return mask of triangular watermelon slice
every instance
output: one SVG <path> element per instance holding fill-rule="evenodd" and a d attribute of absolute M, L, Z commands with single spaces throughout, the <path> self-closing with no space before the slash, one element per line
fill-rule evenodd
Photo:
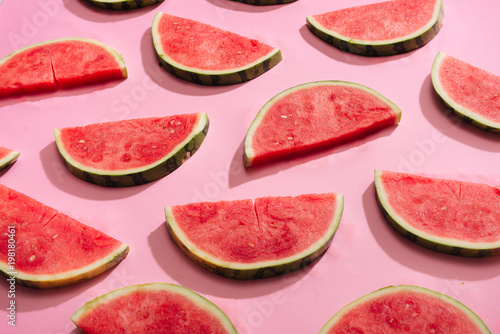
<path fill-rule="evenodd" d="M 165 1 L 163 0 L 86 0 L 94 5 L 103 8 L 113 10 L 128 10 L 142 8 L 148 6 L 154 5 L 158 3 Z"/>
<path fill-rule="evenodd" d="M 496 255 L 500 254 L 500 189 L 489 185 L 452 180 L 448 180 L 410 174 L 375 170 L 375 184 L 377 196 L 380 207 L 388 222 L 394 229 L 410 240 L 424 247 L 440 252 L 467 257 L 479 257 Z"/>
<path fill-rule="evenodd" d="M 319 334 L 370 333 L 396 334 L 407 333 L 487 334 L 491 333 L 479 316 L 462 303 L 444 294 L 422 287 L 407 285 L 385 287 L 367 294 L 342 308 L 324 325 Z"/>
<path fill-rule="evenodd" d="M 152 334 L 175 333 L 188 333 L 199 334 L 203 333 L 218 334 L 237 334 L 236 330 L 229 319 L 218 306 L 188 288 L 177 285 L 165 283 L 149 283 L 129 286 L 112 291 L 87 303 L 74 313 L 71 319 L 84 333 L 132 333 L 136 334 L 143 333 Z"/>
<path fill-rule="evenodd" d="M 14 278 L 15 283 L 35 288 L 54 288 L 73 284 L 93 278 L 114 266 L 126 257 L 129 250 L 128 246 L 97 230 L 81 223 L 72 218 L 17 191 L 0 184 L 0 229 L 5 232 L 0 233 L 0 271 L 9 278 Z"/>
<path fill-rule="evenodd" d="M 439 51 L 434 61 L 432 68 L 431 75 L 433 86 L 436 92 L 446 105 L 453 110 L 456 114 L 472 124 L 480 128 L 488 131 L 500 133 L 500 76 L 494 74 Z"/>
<path fill-rule="evenodd" d="M 307 26 L 315 36 L 344 51 L 365 56 L 388 56 L 408 52 L 421 47 L 429 42 L 437 35 L 443 24 L 443 7 L 442 0 L 393 0 L 340 9 L 322 14 L 307 16 Z"/>
<path fill-rule="evenodd" d="M 111 80 L 122 79 L 127 77 L 126 67 L 121 56 L 108 46 L 98 41 L 82 38 L 62 38 L 31 45 L 18 50 L 0 59 L 0 97 L 41 92 L 99 83 Z"/>
<path fill-rule="evenodd" d="M 290 88 L 280 93 L 267 102 L 253 121 L 246 135 L 244 157 L 246 166 L 253 166 L 304 154 L 321 149 L 337 145 L 358 139 L 399 122 L 401 115 L 400 109 L 386 98 L 369 88 L 355 83 L 336 81 L 320 81 L 300 85 Z"/>
<path fill-rule="evenodd" d="M 0 170 L 4 169 L 13 164 L 16 162 L 20 154 L 20 152 L 9 149 L 4 147 L 0 147 Z"/>
<path fill-rule="evenodd" d="M 319 258 L 328 248 L 341 219 L 343 208 L 343 196 L 330 193 L 323 194 L 310 194 L 293 197 L 289 196 L 256 198 L 254 203 L 251 199 L 228 201 L 194 203 L 168 207 L 165 210 L 169 234 L 178 247 L 191 259 L 206 269 L 221 276 L 236 279 L 252 279 L 269 277 L 286 273 L 302 268 Z"/>
<path fill-rule="evenodd" d="M 248 38 L 204 23 L 163 13 L 159 11 L 154 18 L 152 25 L 152 33 L 155 50 L 160 61 L 167 71 L 182 79 L 202 85 L 227 85 L 241 83 L 256 78 L 273 67 L 282 60 L 281 49 L 272 47 L 257 40 Z"/>
<path fill-rule="evenodd" d="M 209 123 L 208 116 L 204 113 L 197 113 L 160 117 L 156 117 L 90 124 L 85 126 L 55 129 L 55 138 L 58 149 L 68 169 L 76 176 L 88 182 L 104 186 L 132 186 L 147 183 L 168 175 L 180 166 L 198 150 L 208 131 Z"/>

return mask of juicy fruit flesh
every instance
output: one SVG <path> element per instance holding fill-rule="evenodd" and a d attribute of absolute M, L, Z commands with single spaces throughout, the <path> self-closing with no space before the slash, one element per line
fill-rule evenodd
<path fill-rule="evenodd" d="M 426 294 L 409 291 L 400 291 L 380 296 L 356 306 L 344 314 L 334 326 L 324 334 L 349 333 L 364 333 L 367 329 L 371 333 L 442 333 L 455 334 L 468 333 L 473 334 L 482 332 L 474 322 L 460 309 L 443 300 Z"/>
<path fill-rule="evenodd" d="M 371 41 L 388 40 L 400 38 L 404 37 L 421 29 L 432 19 L 437 0 L 395 0 L 348 8 L 317 15 L 311 16 L 326 29 L 334 31 L 343 36 L 353 39 Z"/>
<path fill-rule="evenodd" d="M 6 84 L 0 88 L 0 96 L 22 93 L 30 93 L 42 91 L 52 91 L 61 88 L 68 88 L 76 86 L 123 78 L 127 75 L 120 62 L 101 45 L 95 44 L 89 41 L 74 39 L 62 39 L 57 41 L 38 44 L 16 53 L 1 63 L 0 81 Z"/>
<path fill-rule="evenodd" d="M 118 297 L 100 305 L 81 317 L 77 322 L 78 326 L 87 333 L 147 333 L 156 334 L 165 333 L 166 329 L 170 333 L 201 333 L 220 334 L 228 332 L 218 318 L 202 308 L 185 296 L 168 291 L 157 290 L 139 291 Z"/>
<path fill-rule="evenodd" d="M 252 137 L 252 146 L 255 156 L 284 152 L 300 152 L 316 146 L 323 147 L 341 143 L 381 128 L 395 124 L 397 117 L 393 107 L 378 98 L 359 88 L 340 85 L 321 85 L 303 89 L 284 96 L 273 103 L 264 116 Z"/>
<path fill-rule="evenodd" d="M 193 244 L 201 250 L 214 256 L 222 261 L 242 263 L 251 263 L 276 260 L 294 255 L 305 250 L 318 241 L 319 237 L 324 236 L 330 228 L 336 212 L 338 197 L 334 194 L 302 195 L 296 198 L 288 197 L 273 197 L 257 198 L 254 205 L 252 201 L 248 200 L 196 203 L 172 207 L 173 215 L 177 223 Z"/>
<path fill-rule="evenodd" d="M 25 272 L 31 274 L 50 275 L 81 268 L 103 258 L 123 245 L 120 242 L 53 209 L 21 193 L 0 185 L 0 200 L 2 204 L 0 208 L 0 227 L 6 231 L 9 226 L 15 226 L 16 246 L 16 271 Z M 8 237 L 5 233 L 0 238 L 0 259 L 6 262 L 8 247 Z"/>
<path fill-rule="evenodd" d="M 500 238 L 500 189 L 485 185 L 449 180 L 445 180 L 388 172 L 383 172 L 381 179 L 389 203 L 406 222 L 417 229 L 435 236 L 473 242 L 498 242 Z"/>
<path fill-rule="evenodd" d="M 439 82 L 446 93 L 454 102 L 494 122 L 500 123 L 500 76 L 488 72 L 484 70 L 450 56 L 445 56 L 441 62 L 438 74 Z"/>
<path fill-rule="evenodd" d="M 161 46 L 165 54 L 176 62 L 186 67 L 204 70 L 229 70 L 243 67 L 258 60 L 272 52 L 274 48 L 259 41 L 241 36 L 235 33 L 223 30 L 206 24 L 183 18 L 163 14 L 158 24 L 157 31 L 161 38 Z"/>
<path fill-rule="evenodd" d="M 71 158 L 87 167 L 102 170 L 112 171 L 143 167 L 160 160 L 168 154 L 192 132 L 198 119 L 198 114 L 189 114 L 155 118 L 146 118 L 115 122 L 91 124 L 87 126 L 61 129 L 60 136 L 64 149 Z"/>

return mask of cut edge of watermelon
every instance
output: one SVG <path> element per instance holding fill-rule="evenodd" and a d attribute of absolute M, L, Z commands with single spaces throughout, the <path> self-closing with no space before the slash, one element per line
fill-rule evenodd
<path fill-rule="evenodd" d="M 157 33 L 157 27 L 164 13 L 158 12 L 153 19 L 152 28 L 153 43 L 158 57 L 163 61 L 180 70 L 191 73 L 195 73 L 204 76 L 211 76 L 220 75 L 218 76 L 230 75 L 250 69 L 264 62 L 269 59 L 276 58 L 280 60 L 282 59 L 281 50 L 280 48 L 273 48 L 273 50 L 266 55 L 244 66 L 239 67 L 226 70 L 206 70 L 193 67 L 189 67 L 177 62 L 171 58 L 165 53 L 161 44 L 161 35 Z"/>
<path fill-rule="evenodd" d="M 74 284 L 88 280 L 101 274 L 120 263 L 128 254 L 129 250 L 129 246 L 121 243 L 115 250 L 106 256 L 84 267 L 59 273 L 38 275 L 31 274 L 18 270 L 15 275 L 16 282 L 24 286 L 40 289 L 57 288 Z M 5 262 L 0 262 L 0 271 L 6 273 L 11 271 Z"/>
<path fill-rule="evenodd" d="M 336 207 L 327 233 L 306 249 L 301 252 L 279 260 L 264 261 L 252 263 L 239 263 L 220 260 L 208 253 L 200 249 L 193 243 L 189 239 L 179 226 L 172 212 L 172 207 L 165 207 L 166 222 L 170 235 L 174 241 L 186 255 L 205 268 L 222 276 L 239 279 L 251 279 L 259 271 L 276 268 L 284 268 L 281 273 L 286 273 L 304 267 L 300 263 L 307 258 L 311 260 L 307 263 L 310 263 L 322 255 L 328 249 L 341 220 L 344 204 L 344 196 L 336 194 Z M 290 271 L 286 267 L 294 267 Z"/>
<path fill-rule="evenodd" d="M 434 60 L 431 71 L 431 78 L 434 89 L 446 106 L 454 111 L 461 118 L 471 123 L 475 126 L 491 132 L 500 133 L 500 122 L 495 122 L 459 104 L 452 99 L 445 90 L 442 85 L 439 76 L 439 70 L 444 59 L 450 56 L 440 50 Z"/>
<path fill-rule="evenodd" d="M 168 283 L 147 283 L 143 284 L 140 284 L 128 286 L 111 291 L 92 300 L 87 302 L 74 313 L 70 318 L 73 323 L 79 328 L 78 321 L 89 312 L 91 312 L 97 307 L 107 302 L 134 292 L 147 291 L 157 291 L 159 290 L 172 292 L 183 296 L 193 302 L 199 307 L 205 311 L 215 316 L 221 323 L 227 331 L 227 332 L 236 334 L 236 329 L 225 313 L 215 304 L 199 294 L 185 287 L 179 285 Z"/>
<path fill-rule="evenodd" d="M 343 307 L 326 322 L 318 334 L 327 334 L 334 324 L 347 313 L 359 305 L 363 303 L 388 294 L 404 291 L 410 291 L 415 293 L 424 294 L 440 299 L 465 313 L 484 334 L 491 334 L 487 326 L 479 316 L 467 306 L 459 301 L 445 294 L 423 287 L 411 285 L 396 285 L 392 286 L 388 286 L 369 293 L 351 302 Z"/>
<path fill-rule="evenodd" d="M 442 0 L 437 0 L 439 3 L 435 8 L 431 19 L 425 26 L 418 30 L 412 33 L 399 38 L 383 40 L 376 41 L 356 39 L 353 39 L 326 28 L 321 25 L 314 17 L 314 15 L 310 15 L 306 17 L 307 21 L 317 29 L 328 35 L 330 35 L 340 40 L 342 40 L 351 44 L 370 45 L 381 45 L 392 44 L 412 39 L 422 35 L 424 33 L 431 29 L 438 20 L 441 14 L 442 8 L 443 7 Z"/>
<path fill-rule="evenodd" d="M 176 146 L 166 155 L 154 163 L 141 167 L 111 171 L 87 167 L 76 161 L 69 155 L 65 149 L 61 139 L 61 129 L 56 128 L 54 132 L 56 144 L 59 150 L 61 155 L 66 162 L 67 163 L 78 170 L 84 171 L 92 174 L 104 176 L 120 176 L 139 173 L 155 168 L 174 156 L 185 146 L 198 135 L 204 131 L 208 124 L 208 115 L 202 112 L 198 114 L 198 118 L 192 132 L 180 143 Z"/>
<path fill-rule="evenodd" d="M 287 89 L 274 96 L 262 107 L 248 129 L 245 139 L 244 146 L 244 163 L 245 167 L 249 167 L 253 165 L 253 161 L 255 157 L 255 153 L 252 144 L 254 133 L 259 126 L 267 112 L 268 109 L 278 100 L 282 97 L 309 87 L 325 85 L 334 85 L 355 87 L 363 90 L 368 93 L 377 97 L 389 105 L 394 111 L 396 115 L 395 124 L 400 122 L 402 113 L 401 109 L 391 101 L 384 96 L 369 87 L 355 83 L 344 81 L 316 81 L 298 85 Z"/>
<path fill-rule="evenodd" d="M 4 169 L 13 164 L 16 162 L 20 154 L 20 152 L 16 151 L 12 151 L 8 154 L 4 157 L 5 158 L 0 159 L 0 170 Z"/>
<path fill-rule="evenodd" d="M 398 214 L 395 211 L 388 200 L 388 196 L 382 183 L 381 178 L 384 171 L 380 170 L 375 170 L 374 175 L 374 181 L 378 203 L 382 210 L 389 224 L 406 237 L 408 233 L 413 236 L 422 239 L 414 241 L 427 248 L 441 252 L 455 254 L 466 257 L 474 257 L 491 256 L 500 253 L 500 240 L 488 243 L 484 242 L 473 242 L 441 237 L 430 234 L 414 227 L 409 224 Z"/>

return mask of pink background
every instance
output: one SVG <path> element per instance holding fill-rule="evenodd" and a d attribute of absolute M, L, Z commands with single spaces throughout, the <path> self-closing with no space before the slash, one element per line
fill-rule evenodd
<path fill-rule="evenodd" d="M 0 182 L 47 204 L 130 245 L 130 255 L 114 269 L 92 280 L 70 287 L 42 291 L 20 287 L 16 289 L 17 318 L 16 327 L 7 326 L 7 284 L 5 278 L 0 281 L 0 333 L 78 333 L 69 318 L 83 304 L 96 296 L 127 285 L 152 282 L 165 282 L 183 285 L 206 297 L 225 311 L 240 333 L 317 333 L 326 321 L 344 305 L 371 291 L 390 285 L 411 284 L 422 286 L 450 295 L 467 305 L 481 317 L 493 333 L 500 333 L 500 258 L 465 259 L 429 251 L 403 239 L 388 226 L 377 207 L 373 183 L 373 169 L 401 171 L 499 185 L 499 136 L 479 130 L 450 115 L 433 91 L 429 73 L 434 57 L 441 51 L 498 74 L 500 1 L 445 0 L 445 24 L 437 37 L 421 49 L 402 55 L 384 58 L 367 58 L 344 53 L 317 39 L 305 26 L 305 16 L 372 2 L 368 0 L 300 0 L 289 5 L 257 7 L 226 0 L 167 0 L 156 6 L 125 12 L 106 11 L 77 0 L 4 0 L 0 6 L 0 57 L 26 45 L 61 37 L 88 37 L 106 43 L 123 55 L 129 72 L 129 79 L 89 87 L 0 100 L 0 145 L 21 151 L 19 161 L 0 177 Z M 205 200 L 215 201 L 330 191 L 345 195 L 345 209 L 339 228 L 327 253 L 319 262 L 289 275 L 257 281 L 235 281 L 216 276 L 199 267 L 180 252 L 167 235 L 163 207 Z M 247 129 L 262 105 L 279 92 L 294 85 L 317 80 L 344 80 L 366 85 L 387 97 L 402 109 L 402 123 L 361 140 L 300 158 L 245 171 L 242 163 L 242 145 Z M 211 122 L 208 134 L 199 151 L 171 175 L 146 185 L 116 189 L 93 185 L 76 178 L 62 165 L 54 140 L 53 129 L 112 120 L 200 112 L 207 112 Z M 202 21 L 281 48 L 284 60 L 264 75 L 244 84 L 221 87 L 204 87 L 179 80 L 160 68 L 152 44 L 150 25 L 157 11 Z"/>

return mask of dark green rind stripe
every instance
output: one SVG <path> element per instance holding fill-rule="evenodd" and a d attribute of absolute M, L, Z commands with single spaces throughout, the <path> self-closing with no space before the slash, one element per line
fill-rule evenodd
<path fill-rule="evenodd" d="M 500 135 L 500 125 L 499 123 L 497 127 L 495 127 L 485 124 L 478 120 L 466 115 L 462 113 L 458 110 L 452 107 L 449 102 L 444 99 L 439 92 L 435 91 L 440 99 L 450 111 L 461 119 L 465 122 L 482 130 L 494 133 L 499 133 Z"/>
<path fill-rule="evenodd" d="M 5 169 L 6 169 L 11 166 L 18 160 L 19 155 L 19 153 L 16 157 L 8 161 L 3 165 L 0 165 L 0 171 L 4 170 Z"/>
<path fill-rule="evenodd" d="M 207 134 L 209 126 L 209 119 L 205 116 L 199 116 L 205 118 L 206 123 L 202 131 L 197 134 L 183 147 L 171 157 L 155 167 L 141 172 L 121 175 L 107 175 L 97 174 L 82 170 L 72 165 L 61 156 L 64 164 L 71 173 L 82 180 L 95 184 L 108 187 L 125 187 L 145 184 L 161 178 L 173 172 L 178 168 L 198 150 Z"/>
<path fill-rule="evenodd" d="M 372 57 L 390 56 L 409 52 L 423 46 L 431 41 L 438 33 L 443 25 L 444 15 L 444 6 L 441 6 L 440 13 L 437 20 L 432 27 L 417 37 L 395 43 L 380 45 L 361 44 L 351 43 L 326 33 L 318 29 L 307 19 L 306 21 L 306 25 L 311 32 L 320 39 L 329 44 L 343 51 L 358 55 Z"/>
<path fill-rule="evenodd" d="M 263 74 L 268 71 L 276 65 L 282 60 L 282 55 L 280 50 L 260 63 L 259 63 L 247 69 L 235 72 L 220 74 L 206 74 L 180 69 L 169 63 L 159 55 L 160 65 L 164 67 L 168 72 L 179 78 L 199 85 L 216 86 L 222 86 L 242 83 L 253 79 Z"/>
<path fill-rule="evenodd" d="M 128 10 L 140 8 L 153 5 L 165 1 L 163 0 L 124 0 L 120 2 L 109 2 L 105 0 L 88 0 L 89 2 L 98 7 L 110 10 Z"/>
<path fill-rule="evenodd" d="M 217 265 L 208 259 L 204 259 L 191 252 L 173 231 L 168 221 L 166 223 L 168 232 L 172 240 L 185 255 L 197 264 L 207 270 L 219 276 L 231 279 L 240 280 L 247 280 L 268 278 L 289 273 L 298 270 L 307 266 L 321 258 L 331 245 L 333 239 L 333 235 L 329 240 L 314 252 L 302 258 L 289 262 L 285 258 L 284 262 L 273 266 L 259 267 L 259 263 L 256 263 L 254 268 L 246 269 L 236 269 Z"/>
<path fill-rule="evenodd" d="M 278 5 L 290 3 L 297 1 L 298 0 L 231 0 L 233 1 L 248 4 L 260 6 L 258 5 Z"/>
<path fill-rule="evenodd" d="M 95 277 L 105 272 L 115 266 L 119 263 L 128 255 L 129 251 L 129 247 L 126 247 L 122 252 L 118 254 L 110 261 L 101 266 L 89 271 L 76 276 L 70 276 L 65 278 L 61 278 L 56 280 L 33 280 L 23 279 L 21 275 L 21 277 L 16 277 L 16 284 L 31 288 L 38 289 L 47 289 L 56 288 L 73 285 L 86 281 Z M 3 274 L 7 277 L 11 277 L 5 273 L 1 272 Z"/>
<path fill-rule="evenodd" d="M 407 239 L 415 243 L 416 244 L 433 251 L 458 256 L 472 258 L 486 257 L 498 255 L 500 254 L 500 247 L 489 249 L 477 249 L 455 246 L 444 243 L 438 243 L 427 239 L 421 236 L 415 234 L 407 230 L 394 219 L 388 212 L 381 201 L 377 189 L 376 190 L 376 194 L 377 202 L 386 220 L 392 228 Z"/>

